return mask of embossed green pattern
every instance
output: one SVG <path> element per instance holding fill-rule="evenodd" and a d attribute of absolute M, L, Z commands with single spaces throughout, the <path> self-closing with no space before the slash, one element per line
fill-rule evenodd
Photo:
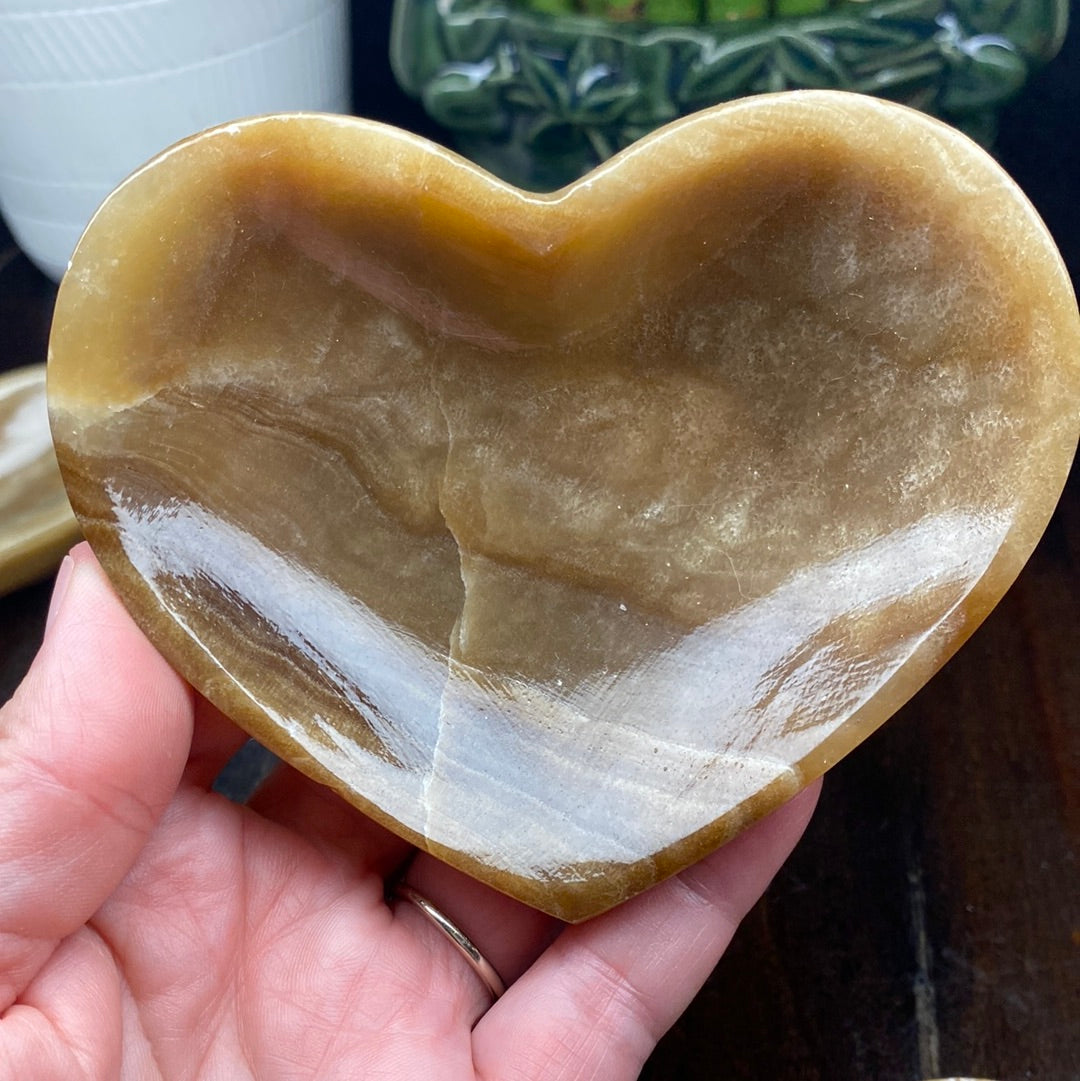
<path fill-rule="evenodd" d="M 391 60 L 401 85 L 420 99 L 431 116 L 454 133 L 461 151 L 508 181 L 539 190 L 560 187 L 663 123 L 717 102 L 749 94 L 799 88 L 842 88 L 900 101 L 947 120 L 987 144 L 993 139 L 996 109 L 1019 90 L 1034 67 L 1055 55 L 1068 24 L 1066 0 L 683 0 L 396 0 Z"/>

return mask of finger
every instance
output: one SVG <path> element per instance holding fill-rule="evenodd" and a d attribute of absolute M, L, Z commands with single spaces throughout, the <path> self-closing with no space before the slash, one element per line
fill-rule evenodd
<path fill-rule="evenodd" d="M 113 891 L 132 864 L 176 788 L 187 758 L 192 728 L 192 698 L 188 688 L 143 637 L 114 595 L 88 547 L 79 545 L 66 560 L 58 581 L 44 643 L 24 682 L 0 713 L 0 1014 L 40 968 L 58 942 L 78 929 Z"/>
<path fill-rule="evenodd" d="M 0 1070 L 6 1078 L 32 1078 L 36 1081 L 73 1081 L 78 1078 L 119 1077 L 122 1069 L 120 1000 L 121 986 L 116 966 L 107 946 L 86 928 L 62 941 L 18 1000 L 4 1015 L 0 1033 Z"/>
<path fill-rule="evenodd" d="M 465 934 L 492 966 L 507 986 L 513 983 L 552 942 L 564 926 L 561 922 L 494 890 L 427 854 L 420 853 L 403 877 L 407 883 L 431 903 Z"/>
<path fill-rule="evenodd" d="M 249 807 L 264 817 L 294 830 L 320 849 L 337 853 L 356 869 L 376 874 L 380 879 L 385 879 L 401 866 L 415 850 L 410 843 L 397 836 L 352 806 L 331 790 L 283 763 L 248 802 Z"/>
<path fill-rule="evenodd" d="M 635 1078 L 655 1044 L 691 1001 L 725 950 L 739 922 L 762 893 L 803 832 L 816 802 L 819 785 L 815 785 L 696 865 L 621 906 L 585 924 L 570 927 L 483 1019 L 474 1032 L 474 1053 L 478 1076 L 534 1076 L 556 1081 L 565 1078 Z M 529 1046 L 524 1048 L 514 1034 L 530 1032 Z"/>

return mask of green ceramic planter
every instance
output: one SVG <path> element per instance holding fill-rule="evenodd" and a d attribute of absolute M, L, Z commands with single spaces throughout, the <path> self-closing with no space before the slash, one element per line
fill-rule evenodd
<path fill-rule="evenodd" d="M 1068 0 L 515 0 L 396 0 L 391 48 L 394 71 L 404 89 L 421 100 L 432 118 L 451 132 L 461 152 L 510 182 L 535 190 L 550 190 L 568 183 L 647 132 L 671 120 L 717 102 L 749 94 L 799 88 L 839 88 L 872 94 L 909 104 L 953 123 L 984 143 L 992 142 L 997 107 L 1016 94 L 1034 69 L 1058 52 L 1067 24 Z"/>

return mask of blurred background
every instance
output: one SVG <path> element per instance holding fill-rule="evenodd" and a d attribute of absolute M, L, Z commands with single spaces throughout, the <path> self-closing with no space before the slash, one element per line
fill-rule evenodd
<path fill-rule="evenodd" d="M 1061 505 L 1035 555 L 1011 592 L 959 655 L 896 717 L 828 775 L 820 809 L 800 849 L 744 925 L 727 957 L 645 1069 L 645 1081 L 909 1081 L 948 1076 L 1071 1081 L 1080 1077 L 1080 485 L 1075 468 Z M 994 153 L 1030 197 L 1057 240 L 1075 283 L 1080 277 L 1080 7 L 1073 3 L 1071 31 L 1054 60 L 1025 72 L 1026 84 L 995 113 Z M 391 1 L 367 0 L 350 4 L 346 21 L 328 23 L 321 45 L 338 46 L 322 80 L 298 79 L 296 92 L 334 97 L 344 77 L 352 110 L 445 142 L 453 138 L 396 80 L 390 62 Z M 0 372 L 44 362 L 55 285 L 0 226 Z M 13 586 L 0 600 L 0 699 L 9 697 L 40 642 L 50 585 L 45 579 Z M 0 97 L 12 87 L 14 65 L 28 60 L 0 44 Z M 27 163 L 11 159 L 15 140 L 0 137 L 0 174 L 23 177 Z M 1020 4 L 982 4 L 980 10 L 1003 19 Z M 0 539 L 12 529 L 16 512 L 3 510 Z M 23 0 L 24 11 L 40 11 L 49 5 Z M 42 184 L 34 196 L 47 202 L 49 189 Z M 281 18 L 288 5 L 267 3 Z"/>

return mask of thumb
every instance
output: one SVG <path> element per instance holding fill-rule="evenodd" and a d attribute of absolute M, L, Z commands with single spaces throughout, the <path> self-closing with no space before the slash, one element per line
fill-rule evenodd
<path fill-rule="evenodd" d="M 136 628 L 111 589 L 88 546 L 80 545 L 68 556 L 58 576 L 44 642 L 25 680 L 0 713 L 0 1016 L 15 999 L 60 942 L 86 922 L 125 876 L 174 792 L 187 757 L 192 727 L 192 693 Z"/>

